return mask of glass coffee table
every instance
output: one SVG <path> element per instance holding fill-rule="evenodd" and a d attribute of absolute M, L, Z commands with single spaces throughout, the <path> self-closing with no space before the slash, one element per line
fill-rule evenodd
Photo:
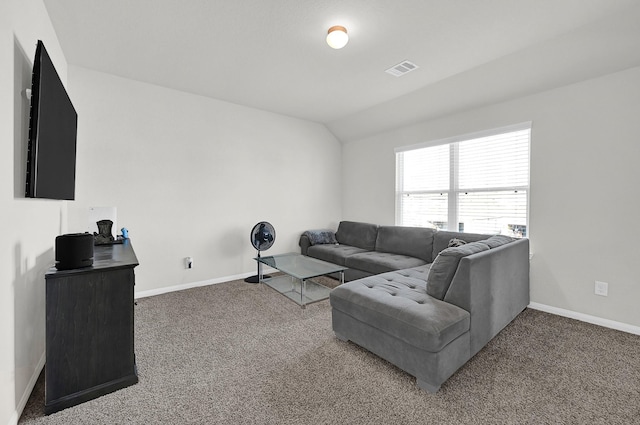
<path fill-rule="evenodd" d="M 259 267 L 259 282 L 265 284 L 294 301 L 304 309 L 307 304 L 328 298 L 331 289 L 310 279 L 333 273 L 340 273 L 340 284 L 344 283 L 344 272 L 348 268 L 295 253 L 287 253 L 278 255 L 254 258 L 261 265 L 266 265 L 284 273 L 285 275 L 265 279 L 262 272 L 262 267 Z"/>

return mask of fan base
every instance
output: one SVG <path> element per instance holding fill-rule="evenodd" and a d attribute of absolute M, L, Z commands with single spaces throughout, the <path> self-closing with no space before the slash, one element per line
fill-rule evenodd
<path fill-rule="evenodd" d="M 251 283 L 255 284 L 259 283 L 259 276 L 256 275 L 245 278 L 244 281 L 247 283 Z M 272 277 L 268 275 L 263 275 L 263 279 L 266 279 Z"/>

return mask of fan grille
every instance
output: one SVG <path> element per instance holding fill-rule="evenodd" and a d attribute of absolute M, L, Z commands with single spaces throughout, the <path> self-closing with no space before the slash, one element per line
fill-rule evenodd
<path fill-rule="evenodd" d="M 251 231 L 250 237 L 250 241 L 252 245 L 255 249 L 259 251 L 263 251 L 268 249 L 274 244 L 275 240 L 275 228 L 268 222 L 264 221 L 256 224 Z"/>

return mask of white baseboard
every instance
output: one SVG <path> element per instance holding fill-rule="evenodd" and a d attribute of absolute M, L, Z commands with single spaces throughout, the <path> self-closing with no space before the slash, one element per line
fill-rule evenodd
<path fill-rule="evenodd" d="M 247 273 L 243 274 L 219 278 L 203 281 L 193 282 L 177 285 L 155 289 L 137 292 L 135 292 L 134 298 L 137 299 L 183 290 L 198 287 L 206 286 L 225 282 L 239 279 L 243 279 L 252 275 L 252 273 Z"/>
<path fill-rule="evenodd" d="M 637 335 L 640 335 L 640 327 L 624 323 L 589 315 L 538 303 L 532 302 L 527 307 L 537 310 L 581 321 L 621 331 Z"/>
<path fill-rule="evenodd" d="M 138 299 L 183 290 L 192 288 L 205 286 L 242 279 L 255 275 L 255 271 L 241 274 L 229 276 L 203 281 L 193 282 L 177 285 L 155 289 L 137 292 L 134 294 L 134 298 Z M 264 267 L 264 273 L 272 273 L 278 271 L 269 267 Z"/>
<path fill-rule="evenodd" d="M 43 352 L 32 375 L 22 396 L 16 407 L 16 409 L 12 415 L 9 420 L 8 425 L 17 425 L 20 417 L 32 393 L 38 378 L 44 367 L 46 358 L 45 356 L 45 352 Z"/>

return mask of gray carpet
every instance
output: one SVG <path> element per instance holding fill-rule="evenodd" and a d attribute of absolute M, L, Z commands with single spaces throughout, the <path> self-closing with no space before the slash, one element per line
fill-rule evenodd
<path fill-rule="evenodd" d="M 136 353 L 140 382 L 133 386 L 48 416 L 43 415 L 44 383 L 40 378 L 20 420 L 22 424 L 426 424 L 640 424 L 640 337 L 532 310 L 526 310 L 485 348 L 445 383 L 439 393 L 429 394 L 419 389 L 411 376 L 353 344 L 337 341 L 331 330 L 331 316 L 328 300 L 312 304 L 304 311 L 291 301 L 267 287 L 236 281 L 138 300 L 136 311 Z"/>

